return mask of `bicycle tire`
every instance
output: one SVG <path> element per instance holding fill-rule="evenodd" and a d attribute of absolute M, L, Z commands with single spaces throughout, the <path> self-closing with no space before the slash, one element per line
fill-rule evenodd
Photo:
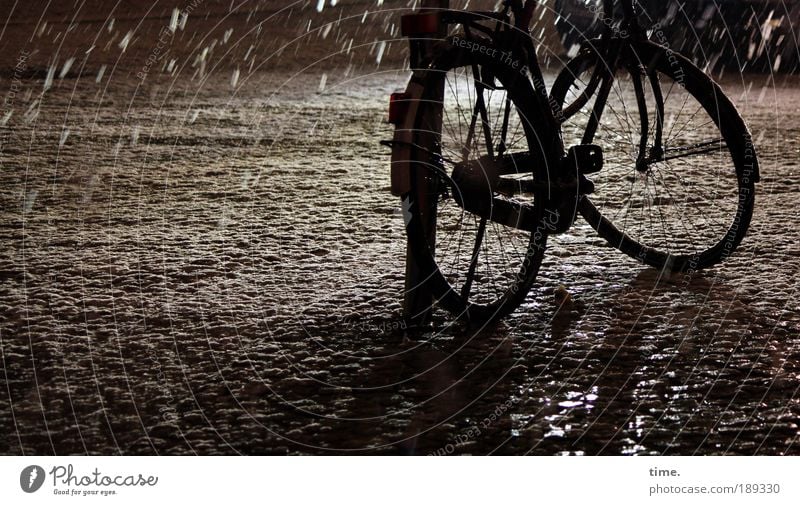
<path fill-rule="evenodd" d="M 666 101 L 674 95 L 684 94 L 699 104 L 690 121 L 703 110 L 708 123 L 697 123 L 704 136 L 715 130 L 720 138 L 693 143 L 697 154 L 695 170 L 677 175 L 678 170 L 667 162 L 689 157 L 692 149 L 680 147 L 682 143 L 693 140 L 697 132 L 674 130 L 686 102 L 677 110 L 665 101 L 665 110 L 660 114 L 654 106 L 651 111 L 637 102 L 631 123 L 637 123 L 639 130 L 630 132 L 627 141 L 617 132 L 597 133 L 594 138 L 581 140 L 602 145 L 606 162 L 604 169 L 592 179 L 600 194 L 586 195 L 580 204 L 580 212 L 585 219 L 608 243 L 640 262 L 670 272 L 696 271 L 716 265 L 733 253 L 742 241 L 751 222 L 755 198 L 755 183 L 758 177 L 758 161 L 747 126 L 734 105 L 718 85 L 700 69 L 682 56 L 654 43 L 642 41 L 627 43 L 614 70 L 614 89 L 622 89 L 618 83 L 633 72 L 643 72 L 642 81 L 649 84 L 654 76 L 659 77 L 659 89 Z M 650 195 L 637 200 L 633 189 L 638 177 L 634 161 L 641 153 L 641 116 L 644 112 L 651 118 L 663 113 L 665 129 L 668 121 L 673 121 L 669 134 L 675 133 L 675 138 L 666 139 L 663 145 L 668 149 L 663 156 L 665 160 L 650 181 L 655 181 Z M 587 45 L 559 74 L 551 90 L 551 99 L 565 109 L 569 108 L 568 94 L 582 75 L 603 63 L 595 48 Z M 646 229 L 635 231 L 627 223 L 628 213 L 635 203 L 643 209 L 648 206 L 661 222 L 662 237 Z M 619 187 L 622 182 L 630 183 L 629 207 L 621 220 L 608 188 Z M 691 190 L 682 201 L 667 188 L 666 197 L 658 196 L 657 182 L 667 187 L 666 181 L 671 179 Z M 614 155 L 627 147 L 628 167 L 625 171 L 614 165 Z M 703 156 L 703 143 L 719 150 L 719 157 Z M 675 216 L 664 218 L 665 210 L 682 202 L 683 206 Z M 714 230 L 702 229 L 695 224 L 701 220 L 714 225 Z M 721 207 L 723 217 L 711 216 L 712 206 Z M 619 91 L 620 108 L 624 109 L 626 91 Z M 571 118 L 565 116 L 563 123 L 566 132 L 577 113 Z M 684 228 L 680 233 L 668 234 L 667 226 Z M 718 196 L 721 204 L 716 206 L 710 196 Z M 719 172 L 711 173 L 715 165 L 724 166 Z M 612 111 L 617 118 L 628 112 Z M 711 187 L 715 176 L 720 187 Z M 649 166 L 646 177 L 656 171 Z M 666 93 L 666 80 L 673 80 Z M 695 230 L 689 230 L 686 223 L 690 221 Z M 666 142 L 674 142 L 676 147 L 668 146 Z M 598 132 L 605 127 L 601 121 Z"/>

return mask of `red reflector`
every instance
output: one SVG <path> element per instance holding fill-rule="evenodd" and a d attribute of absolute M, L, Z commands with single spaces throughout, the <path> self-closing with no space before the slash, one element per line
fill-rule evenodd
<path fill-rule="evenodd" d="M 440 13 L 412 14 L 401 16 L 401 33 L 404 37 L 428 34 L 434 34 L 438 32 L 440 27 L 439 14 Z"/>
<path fill-rule="evenodd" d="M 392 93 L 390 96 L 389 117 L 388 122 L 395 125 L 402 123 L 406 116 L 408 109 L 408 105 L 410 101 L 410 95 L 404 92 Z"/>

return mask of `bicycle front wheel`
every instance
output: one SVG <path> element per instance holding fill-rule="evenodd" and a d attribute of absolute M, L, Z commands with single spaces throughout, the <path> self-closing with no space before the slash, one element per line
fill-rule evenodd
<path fill-rule="evenodd" d="M 669 271 L 693 271 L 712 266 L 727 258 L 740 244 L 748 229 L 754 206 L 754 185 L 758 171 L 757 159 L 746 125 L 733 104 L 714 81 L 685 58 L 653 43 L 640 42 L 626 45 L 613 69 L 608 67 L 606 81 L 608 93 L 596 131 L 585 135 L 589 119 L 597 109 L 593 99 L 578 110 L 569 104 L 579 103 L 597 65 L 611 66 L 610 62 L 602 61 L 596 50 L 586 48 L 564 68 L 554 84 L 551 97 L 572 115 L 564 118 L 564 139 L 601 145 L 605 161 L 601 172 L 592 176 L 596 192 L 581 203 L 581 213 L 593 228 L 612 245 L 640 262 Z"/>

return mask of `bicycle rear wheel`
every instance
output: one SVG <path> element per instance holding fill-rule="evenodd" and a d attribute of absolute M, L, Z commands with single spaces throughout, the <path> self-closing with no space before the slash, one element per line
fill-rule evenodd
<path fill-rule="evenodd" d="M 605 161 L 601 172 L 592 176 L 596 191 L 581 203 L 581 213 L 593 228 L 612 245 L 640 262 L 669 271 L 693 271 L 712 266 L 727 258 L 740 244 L 748 229 L 754 206 L 754 183 L 757 179 L 758 165 L 748 129 L 735 107 L 713 80 L 685 58 L 653 43 L 639 42 L 626 45 L 613 72 L 613 78 L 597 130 L 593 135 L 584 135 L 594 106 L 591 101 L 563 121 L 564 138 L 601 145 Z M 586 48 L 559 73 L 550 96 L 566 110 L 576 109 L 569 104 L 577 103 L 596 66 L 610 64 L 601 60 L 596 51 Z M 660 120 L 664 128 L 656 128 Z"/>
<path fill-rule="evenodd" d="M 410 249 L 424 276 L 423 287 L 434 295 L 437 304 L 457 316 L 476 321 L 494 320 L 509 314 L 523 302 L 538 272 L 545 249 L 547 230 L 536 232 L 530 224 L 541 219 L 541 190 L 535 187 L 535 168 L 543 168 L 543 148 L 558 140 L 556 133 L 536 123 L 541 117 L 529 79 L 517 69 L 490 56 L 491 48 L 482 54 L 450 45 L 427 69 L 413 78 L 421 80 L 425 90 L 415 119 L 413 135 L 411 190 L 404 199 Z M 517 210 L 499 220 L 498 214 L 510 208 Z"/>

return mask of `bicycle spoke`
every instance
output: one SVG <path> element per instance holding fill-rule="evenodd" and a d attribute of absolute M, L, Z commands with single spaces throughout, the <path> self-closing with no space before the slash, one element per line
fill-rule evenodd
<path fill-rule="evenodd" d="M 464 286 L 462 287 L 461 296 L 464 301 L 468 301 L 478 261 L 479 254 L 486 228 L 487 219 L 483 217 L 480 222 L 467 274 Z"/>
<path fill-rule="evenodd" d="M 476 103 L 475 107 L 480 116 L 484 138 L 486 151 L 490 158 L 494 158 L 490 126 L 486 104 L 484 98 L 483 89 L 484 89 L 478 78 L 478 72 L 476 67 L 473 67 L 473 76 L 475 85 L 476 99 Z M 475 119 L 475 113 L 473 113 L 473 122 Z"/>
<path fill-rule="evenodd" d="M 673 148 L 665 152 L 665 156 L 655 161 L 666 161 L 715 152 L 725 152 L 728 148 L 723 139 L 715 139 L 717 140 L 703 142 L 692 145 L 685 148 Z M 667 156 L 666 153 L 673 151 L 679 151 L 679 154 Z M 719 144 L 715 146 L 711 144 L 717 143 Z"/>

